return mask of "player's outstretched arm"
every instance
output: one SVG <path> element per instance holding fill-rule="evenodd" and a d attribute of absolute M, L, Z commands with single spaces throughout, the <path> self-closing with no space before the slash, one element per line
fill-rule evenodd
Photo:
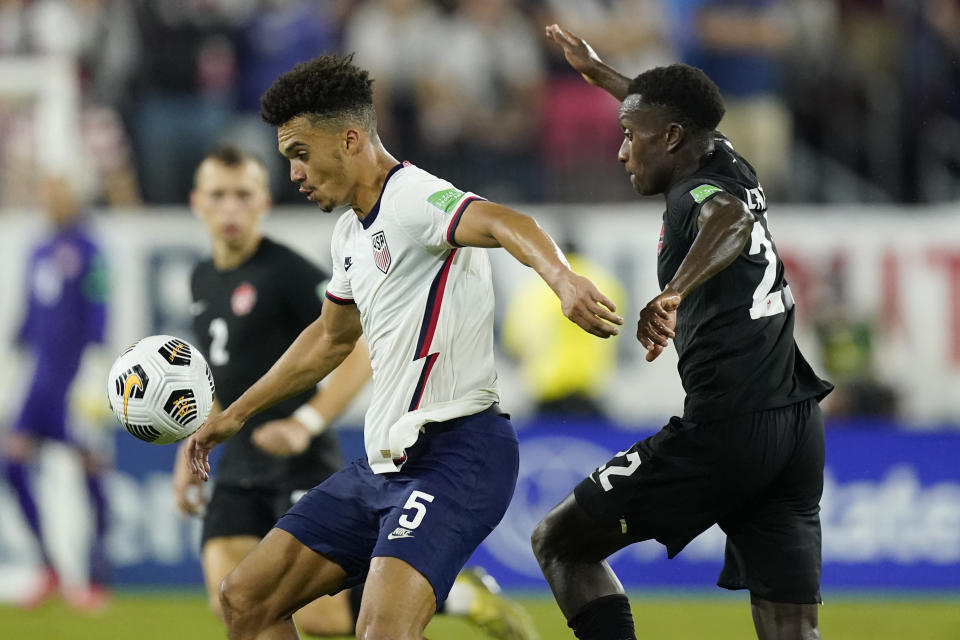
<path fill-rule="evenodd" d="M 621 102 L 627 97 L 630 79 L 620 73 L 602 61 L 593 49 L 586 41 L 555 23 L 546 27 L 546 36 L 562 48 L 567 61 L 576 71 L 580 72 L 586 81 L 605 90 Z"/>
<path fill-rule="evenodd" d="M 732 263 L 741 252 L 750 236 L 756 218 L 743 201 L 727 193 L 716 194 L 702 206 L 698 219 L 699 233 L 673 278 L 659 295 L 652 300 L 641 310 L 637 331 L 637 340 L 648 350 L 647 361 L 653 361 L 667 345 L 667 339 L 672 338 L 676 320 L 675 312 L 684 298 L 692 291 Z"/>
<path fill-rule="evenodd" d="M 484 201 L 474 201 L 464 212 L 455 231 L 455 242 L 465 246 L 488 247 L 503 247 L 521 263 L 534 269 L 559 297 L 563 314 L 587 332 L 605 338 L 619 334 L 618 326 L 624 319 L 615 313 L 616 305 L 588 279 L 572 271 L 558 246 L 533 218 L 497 204 Z"/>
<path fill-rule="evenodd" d="M 362 332 L 359 313 L 355 305 L 339 305 L 327 302 L 320 317 L 305 329 L 268 372 L 221 413 L 206 422 L 188 441 L 185 454 L 189 459 L 193 473 L 204 480 L 209 478 L 209 454 L 212 448 L 237 432 L 250 417 L 315 385 L 341 363 L 352 351 Z"/>
<path fill-rule="evenodd" d="M 369 354 L 364 340 L 360 339 L 351 353 L 327 378 L 323 388 L 288 418 L 273 420 L 262 425 L 253 432 L 252 439 L 255 444 L 268 453 L 279 456 L 297 455 L 305 451 L 313 438 L 323 432 L 351 403 L 363 389 L 372 376 Z"/>

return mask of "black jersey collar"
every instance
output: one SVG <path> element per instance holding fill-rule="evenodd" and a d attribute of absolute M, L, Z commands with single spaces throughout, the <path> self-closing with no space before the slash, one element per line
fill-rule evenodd
<path fill-rule="evenodd" d="M 368 215 L 361 220 L 362 225 L 365 230 L 369 228 L 375 221 L 378 215 L 382 198 L 388 183 L 391 178 L 397 171 L 405 166 L 405 163 L 400 163 L 391 168 L 386 177 L 380 194 L 375 204 L 372 208 Z"/>

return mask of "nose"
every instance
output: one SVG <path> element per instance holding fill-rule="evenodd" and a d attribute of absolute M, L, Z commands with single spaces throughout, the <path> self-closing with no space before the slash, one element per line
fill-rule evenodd
<path fill-rule="evenodd" d="M 291 161 L 290 166 L 290 180 L 295 183 L 300 183 L 304 182 L 306 178 L 304 169 L 298 163 Z"/>
<path fill-rule="evenodd" d="M 618 161 L 625 164 L 629 158 L 629 147 L 628 140 L 624 139 L 621 144 L 618 153 Z"/>

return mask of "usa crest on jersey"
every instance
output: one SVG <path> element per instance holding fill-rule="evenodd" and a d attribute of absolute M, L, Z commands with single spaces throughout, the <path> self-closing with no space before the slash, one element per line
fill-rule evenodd
<path fill-rule="evenodd" d="M 387 243 L 384 231 L 379 231 L 372 237 L 372 241 L 374 260 L 376 265 L 383 273 L 387 273 L 391 263 L 391 255 Z"/>

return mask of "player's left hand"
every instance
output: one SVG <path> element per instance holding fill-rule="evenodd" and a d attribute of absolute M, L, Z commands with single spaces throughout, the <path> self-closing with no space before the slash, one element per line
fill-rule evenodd
<path fill-rule="evenodd" d="M 676 311 L 682 299 L 680 295 L 672 292 L 664 291 L 652 300 L 641 310 L 638 322 L 636 337 L 640 343 L 647 350 L 646 361 L 651 362 L 657 358 L 668 345 L 668 339 L 675 338 L 676 316 Z"/>
<path fill-rule="evenodd" d="M 283 419 L 274 420 L 266 423 L 254 430 L 251 437 L 254 444 L 267 453 L 277 456 L 290 456 L 302 453 L 307 449 L 312 438 L 311 434 L 302 423 L 292 417 Z"/>
<path fill-rule="evenodd" d="M 607 338 L 619 334 L 618 325 L 623 325 L 624 319 L 615 313 L 616 305 L 593 284 L 589 279 L 571 271 L 561 284 L 556 289 L 564 315 L 587 332 L 602 338 Z"/>
<path fill-rule="evenodd" d="M 193 475 L 205 481 L 209 480 L 210 467 L 209 460 L 209 455 L 213 448 L 233 435 L 243 426 L 243 422 L 235 418 L 229 409 L 211 416 L 207 420 L 187 441 L 184 452 Z"/>

